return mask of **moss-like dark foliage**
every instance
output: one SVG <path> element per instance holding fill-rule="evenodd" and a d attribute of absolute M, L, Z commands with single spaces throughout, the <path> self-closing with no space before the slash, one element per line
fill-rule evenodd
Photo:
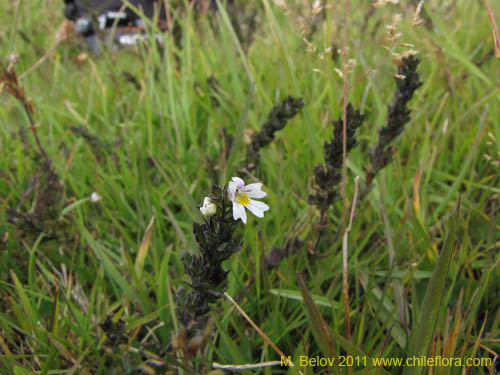
<path fill-rule="evenodd" d="M 270 144 L 273 140 L 276 132 L 283 129 L 286 125 L 289 119 L 293 118 L 300 110 L 304 105 L 302 98 L 295 99 L 289 95 L 282 103 L 283 104 L 274 106 L 270 112 L 267 120 L 263 125 L 261 130 L 252 140 L 248 148 L 246 156 L 245 167 L 248 170 L 254 170 L 257 168 L 260 156 L 260 149 Z"/>
<path fill-rule="evenodd" d="M 314 172 L 314 178 L 315 184 L 313 193 L 309 195 L 308 202 L 315 205 L 322 211 L 326 211 L 330 205 L 340 197 L 337 187 L 342 179 L 343 141 L 343 119 L 342 117 L 332 123 L 334 128 L 332 141 L 324 143 L 324 151 L 325 165 L 316 165 Z M 366 115 L 362 115 L 359 110 L 354 110 L 353 106 L 349 103 L 347 107 L 346 140 L 346 150 L 348 154 L 358 143 L 356 136 L 356 129 L 360 127 Z"/>
<path fill-rule="evenodd" d="M 37 172 L 31 177 L 29 190 L 23 194 L 23 199 L 19 202 L 18 207 L 22 204 L 24 199 L 33 193 L 33 200 L 29 203 L 34 205 L 34 209 L 25 211 L 17 208 L 7 208 L 7 221 L 13 224 L 21 231 L 23 236 L 28 235 L 34 239 L 44 232 L 44 240 L 59 239 L 66 231 L 66 221 L 59 220 L 59 214 L 63 204 L 63 186 L 61 181 L 51 165 L 51 162 L 47 160 L 42 162 Z"/>
<path fill-rule="evenodd" d="M 7 208 L 7 221 L 17 227 L 21 232 L 21 236 L 36 239 L 40 234 L 44 233 L 44 240 L 59 239 L 68 235 L 67 221 L 59 220 L 59 215 L 64 203 L 64 194 L 62 182 L 53 166 L 52 161 L 47 154 L 38 136 L 37 129 L 34 119 L 35 112 L 33 102 L 26 94 L 18 79 L 16 72 L 12 69 L 6 69 L 0 76 L 0 83 L 5 85 L 6 91 L 22 104 L 24 110 L 29 120 L 31 130 L 37 146 L 38 152 L 37 158 L 42 158 L 35 174 L 31 177 L 28 189 L 23 194 L 16 206 Z M 27 200 L 29 207 L 23 210 L 22 206 Z M 25 147 L 28 142 L 24 140 Z"/>
<path fill-rule="evenodd" d="M 391 145 L 392 141 L 403 132 L 405 125 L 410 121 L 411 115 L 411 110 L 406 107 L 412 98 L 415 92 L 422 84 L 417 68 L 420 60 L 413 56 L 403 59 L 401 64 L 398 69 L 398 75 L 405 77 L 403 79 L 396 77 L 397 90 L 396 90 L 392 104 L 388 104 L 388 116 L 387 125 L 378 131 L 379 134 L 377 146 L 371 150 L 371 168 L 367 171 L 366 185 L 370 186 L 373 179 L 378 172 L 390 163 L 395 149 Z"/>
<path fill-rule="evenodd" d="M 206 322 L 205 316 L 210 310 L 210 306 L 223 296 L 227 286 L 227 277 L 228 271 L 222 267 L 222 262 L 241 249 L 241 236 L 234 233 L 240 222 L 233 219 L 232 204 L 227 197 L 227 191 L 214 184 L 210 197 L 217 205 L 217 211 L 214 216 L 205 217 L 204 223 L 193 223 L 193 232 L 200 251 L 199 256 L 187 253 L 183 254 L 183 262 L 186 272 L 190 276 L 192 289 L 189 293 L 183 288 L 179 288 L 177 295 L 177 303 L 180 321 L 186 328 L 196 330 L 202 328 Z"/>

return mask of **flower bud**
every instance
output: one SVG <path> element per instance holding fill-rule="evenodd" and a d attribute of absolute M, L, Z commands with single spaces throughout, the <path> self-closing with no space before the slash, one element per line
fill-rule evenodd
<path fill-rule="evenodd" d="M 203 216 L 211 216 L 215 214 L 217 210 L 217 206 L 209 197 L 205 197 L 204 200 L 203 204 L 200 208 L 200 210 Z"/>
<path fill-rule="evenodd" d="M 93 192 L 90 197 L 90 201 L 93 203 L 95 203 L 99 201 L 102 197 L 96 192 Z"/>

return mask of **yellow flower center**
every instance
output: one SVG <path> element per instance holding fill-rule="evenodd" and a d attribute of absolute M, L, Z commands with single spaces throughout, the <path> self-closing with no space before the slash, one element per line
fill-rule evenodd
<path fill-rule="evenodd" d="M 250 200 L 247 194 L 243 193 L 245 194 L 239 194 L 237 197 L 237 203 L 244 205 L 246 205 L 250 204 Z"/>

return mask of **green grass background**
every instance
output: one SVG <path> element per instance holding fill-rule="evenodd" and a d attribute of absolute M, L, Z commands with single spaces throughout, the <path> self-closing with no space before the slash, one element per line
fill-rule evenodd
<path fill-rule="evenodd" d="M 149 344 L 166 348 L 176 327 L 175 290 L 188 283 L 181 260 L 182 251 L 196 251 L 191 222 L 203 220 L 196 207 L 214 184 L 229 181 L 245 156 L 244 130 L 258 130 L 272 107 L 288 95 L 304 97 L 305 107 L 262 153 L 258 177 L 263 183 L 270 209 L 262 220 L 252 216 L 242 232 L 244 247 L 224 264 L 230 271 L 228 292 L 281 350 L 297 362 L 300 355 L 323 355 L 295 276 L 299 272 L 332 333 L 345 336 L 342 290 L 342 244 L 326 241 L 318 251 L 328 256 L 319 259 L 307 253 L 308 241 L 315 242 L 319 212 L 307 204 L 315 164 L 323 162 L 322 145 L 332 137 L 331 121 L 342 115 L 342 79 L 333 69 L 342 69 L 342 60 L 307 52 L 297 17 L 303 16 L 306 23 L 313 19 L 310 6 L 288 0 L 289 12 L 267 1 L 236 2 L 236 10 L 203 15 L 182 11 L 182 37 L 176 46 L 171 33 L 166 33 L 162 50 L 149 44 L 105 53 L 78 64 L 77 57 L 86 47 L 78 38 L 58 47 L 43 65 L 21 81 L 34 103 L 38 133 L 64 184 L 66 204 L 87 198 L 94 191 L 103 197 L 96 205 L 84 200 L 68 213 L 72 224 L 70 245 L 28 238 L 7 221 L 6 208 L 17 205 L 38 166 L 33 139 L 24 147 L 17 130 L 28 123 L 20 105 L 4 91 L 0 95 L 0 233 L 3 242 L 0 251 L 0 374 L 133 374 L 142 363 L 137 350 Z M 410 27 L 416 8 L 405 2 L 373 9 L 368 1 L 350 1 L 349 54 L 358 63 L 349 75 L 348 99 L 368 117 L 359 132 L 360 145 L 348 156 L 348 199 L 353 197 L 353 179 L 369 166 L 369 147 L 376 143 L 378 127 L 384 126 L 388 104 L 392 99 L 396 67 L 383 47 L 387 26 L 396 12 L 402 14 L 400 42 L 413 44 L 418 53 L 422 85 L 411 102 L 412 120 L 396 143 L 395 160 L 376 177 L 374 189 L 358 207 L 349 240 L 351 346 L 371 357 L 404 357 L 421 318 L 428 314 L 421 307 L 461 193 L 461 205 L 456 225 L 456 242 L 429 355 L 494 358 L 500 352 L 499 167 L 484 157 L 500 160 L 500 61 L 488 52 L 494 47 L 491 28 L 483 1 L 427 1 L 428 26 Z M 225 299 L 212 309 L 216 327 L 205 348 L 193 360 L 173 362 L 174 352 L 165 357 L 170 373 L 209 373 L 212 363 L 241 364 L 278 360 L 279 356 Z M 52 44 L 62 18 L 62 1 L 5 1 L 0 15 L 0 54 L 5 65 L 11 52 L 19 53 L 18 75 L 30 68 Z M 334 2 L 309 40 L 321 51 L 333 44 L 342 45 L 345 2 Z M 295 234 L 307 244 L 272 270 L 263 268 L 265 254 Z M 265 368 L 235 372 L 249 374 L 347 373 L 347 368 L 296 368 Z M 110 342 L 100 325 L 108 317 L 125 322 L 125 343 Z M 135 266 L 138 250 L 151 217 L 155 218 L 144 266 Z M 109 146 L 95 146 L 70 131 L 70 127 L 83 125 Z M 228 165 L 223 161 L 222 126 L 237 138 Z M 241 37 L 241 26 L 253 9 L 257 12 L 253 41 Z M 329 211 L 332 234 L 341 220 L 341 201 Z M 425 373 L 462 374 L 463 368 L 424 369 Z M 470 374 L 495 373 L 495 367 L 472 367 Z M 384 373 L 381 369 L 355 366 L 354 373 Z M 124 78 L 123 71 L 134 75 L 141 86 L 137 89 Z M 345 354 L 349 347 L 334 337 L 335 351 Z M 154 330 L 143 343 L 136 330 Z M 206 80 L 212 75 L 220 82 L 214 91 Z M 409 322 L 398 313 L 397 305 L 407 309 Z M 490 0 L 494 12 L 500 13 L 499 3 Z M 211 158 L 219 175 L 210 168 L 206 158 Z M 395 293 L 395 285 L 401 286 L 402 296 Z M 498 140 L 492 143 L 488 131 Z"/>

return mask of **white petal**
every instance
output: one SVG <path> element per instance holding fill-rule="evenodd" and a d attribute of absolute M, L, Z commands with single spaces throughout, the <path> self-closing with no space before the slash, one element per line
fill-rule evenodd
<path fill-rule="evenodd" d="M 215 214 L 217 210 L 217 206 L 216 205 L 212 203 L 206 207 L 206 211 L 208 216 L 211 216 Z"/>
<path fill-rule="evenodd" d="M 262 202 L 250 199 L 250 203 L 246 206 L 255 216 L 260 217 L 264 217 L 264 212 L 268 210 L 269 210 L 269 206 L 266 204 Z"/>
<path fill-rule="evenodd" d="M 268 195 L 267 194 L 267 193 L 261 190 L 262 184 L 263 183 L 254 183 L 252 184 L 247 185 L 242 189 L 242 192 L 245 192 L 251 198 L 262 198 Z"/>
<path fill-rule="evenodd" d="M 99 201 L 102 197 L 96 192 L 93 192 L 90 197 L 90 201 L 93 203 L 95 203 Z"/>
<path fill-rule="evenodd" d="M 243 180 L 241 178 L 237 177 L 232 177 L 232 181 L 236 183 L 238 188 L 240 188 L 241 189 L 245 184 Z"/>
<path fill-rule="evenodd" d="M 228 194 L 229 198 L 231 201 L 234 200 L 235 196 L 236 188 L 237 188 L 237 184 L 235 182 L 231 181 L 230 181 L 228 185 Z"/>
<path fill-rule="evenodd" d="M 244 206 L 240 204 L 233 202 L 233 217 L 235 221 L 241 218 L 241 219 L 245 225 L 246 224 L 247 218 L 247 217 Z"/>

